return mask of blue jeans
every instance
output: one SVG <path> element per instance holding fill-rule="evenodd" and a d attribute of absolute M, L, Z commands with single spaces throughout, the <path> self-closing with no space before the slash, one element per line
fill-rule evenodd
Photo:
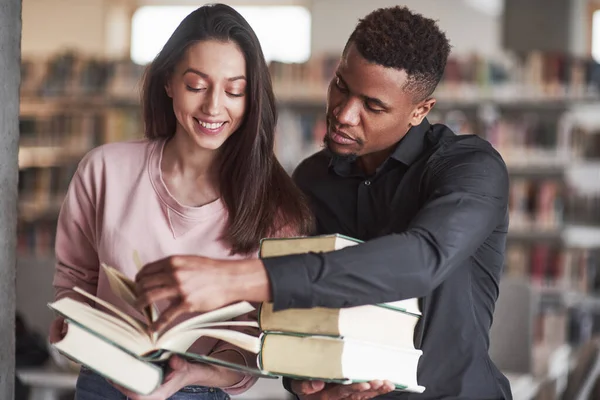
<path fill-rule="evenodd" d="M 76 389 L 75 400 L 125 400 L 128 398 L 114 387 L 103 377 L 85 368 L 82 368 L 76 384 Z M 220 389 L 216 388 L 199 386 L 186 386 L 169 398 L 169 400 L 230 400 L 229 395 Z"/>

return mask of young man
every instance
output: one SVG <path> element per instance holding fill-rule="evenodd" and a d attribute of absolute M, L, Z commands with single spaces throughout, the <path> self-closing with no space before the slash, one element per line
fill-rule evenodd
<path fill-rule="evenodd" d="M 442 76 L 450 49 L 449 42 L 433 21 L 399 6 L 376 10 L 361 20 L 349 39 L 328 92 L 326 149 L 304 160 L 294 173 L 295 181 L 311 200 L 319 234 L 341 233 L 367 241 L 363 244 L 331 253 L 298 255 L 261 260 L 225 262 L 197 257 L 174 257 L 148 265 L 138 276 L 139 287 L 145 294 L 145 303 L 168 297 L 176 302 L 165 318 L 190 310 L 208 310 L 237 300 L 273 301 L 276 308 L 343 307 L 421 297 L 423 318 L 414 344 L 423 351 L 418 373 L 419 383 L 427 388 L 423 394 L 389 392 L 389 383 L 375 382 L 347 387 L 305 382 L 288 382 L 287 387 L 302 399 L 379 399 L 512 399 L 509 383 L 488 357 L 489 332 L 503 266 L 508 220 L 508 173 L 502 158 L 489 143 L 476 136 L 457 136 L 444 125 L 431 125 L 425 117 L 437 101 L 431 96 Z"/>

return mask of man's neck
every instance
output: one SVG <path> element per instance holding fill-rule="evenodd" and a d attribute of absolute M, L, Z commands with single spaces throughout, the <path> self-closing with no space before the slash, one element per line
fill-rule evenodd
<path fill-rule="evenodd" d="M 393 152 L 396 145 L 387 149 L 372 153 L 363 155 L 358 158 L 358 164 L 362 170 L 366 175 L 371 175 L 375 174 L 376 170 L 382 165 Z"/>

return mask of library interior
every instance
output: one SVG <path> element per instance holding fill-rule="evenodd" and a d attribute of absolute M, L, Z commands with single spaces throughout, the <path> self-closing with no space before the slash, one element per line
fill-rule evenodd
<path fill-rule="evenodd" d="M 275 144 L 278 159 L 290 174 L 303 158 L 321 150 L 326 129 L 325 110 L 327 89 L 346 41 L 359 19 L 378 8 L 401 5 L 436 20 L 453 45 L 443 77 L 434 94 L 437 102 L 428 116 L 430 123 L 444 123 L 457 134 L 477 134 L 490 142 L 505 160 L 510 176 L 510 227 L 507 236 L 504 271 L 491 330 L 489 352 L 494 363 L 509 378 L 514 400 L 600 400 L 600 0 L 273 0 L 223 0 L 241 13 L 256 31 L 270 69 L 278 110 Z M 78 367 L 48 345 L 47 333 L 55 314 L 46 305 L 53 300 L 54 249 L 57 219 L 66 191 L 81 158 L 93 148 L 106 143 L 143 138 L 143 123 L 139 98 L 141 77 L 148 65 L 183 18 L 203 3 L 186 0 L 23 0 L 22 5 L 21 70 L 19 125 L 16 296 L 16 374 L 27 395 L 24 399 L 72 399 Z M 279 380 L 262 379 L 248 391 L 231 398 L 259 400 L 292 399 Z"/>

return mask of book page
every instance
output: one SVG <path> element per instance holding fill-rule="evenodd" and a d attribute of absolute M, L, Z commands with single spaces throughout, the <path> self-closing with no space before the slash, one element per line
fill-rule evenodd
<path fill-rule="evenodd" d="M 116 325 L 118 329 L 122 330 L 128 334 L 128 335 L 137 340 L 139 339 L 140 334 L 139 330 L 133 327 L 127 323 L 122 320 L 117 318 L 110 314 L 98 309 L 90 307 L 90 308 L 85 310 L 103 321 L 109 324 Z"/>
<path fill-rule="evenodd" d="M 157 320 L 159 315 L 159 310 L 155 304 L 151 304 L 145 311 L 146 314 L 149 321 L 149 325 Z M 143 264 L 137 250 L 133 250 L 133 256 L 134 262 L 138 271 L 138 272 L 143 268 Z M 135 288 L 135 283 L 133 281 L 134 287 Z M 157 335 L 154 332 L 153 335 Z M 135 290 L 134 288 L 134 294 Z"/>
<path fill-rule="evenodd" d="M 238 331 L 227 329 L 216 329 L 211 328 L 207 329 L 197 329 L 164 336 L 159 339 L 156 347 L 163 350 L 179 353 L 185 352 L 202 336 L 210 337 L 230 343 L 239 348 L 256 354 L 260 351 L 261 343 L 259 337 L 246 334 Z"/>
<path fill-rule="evenodd" d="M 257 321 L 220 321 L 216 322 L 211 322 L 198 324 L 188 327 L 184 330 L 176 330 L 174 333 L 176 334 L 180 332 L 193 330 L 196 329 L 203 329 L 222 326 L 245 327 L 253 327 L 258 329 L 259 325 Z"/>
<path fill-rule="evenodd" d="M 114 316 L 103 312 L 85 304 L 69 298 L 64 298 L 55 302 L 47 304 L 50 308 L 65 318 L 69 324 L 75 324 L 106 341 L 124 349 L 134 354 L 143 354 L 153 347 L 147 335 L 144 334 L 129 326 L 125 327 L 121 325 L 125 323 Z"/>
<path fill-rule="evenodd" d="M 119 271 L 116 269 L 103 263 L 101 265 L 108 279 L 111 288 L 114 294 L 131 306 L 135 307 L 136 296 L 135 291 L 135 283 Z"/>
<path fill-rule="evenodd" d="M 74 291 L 81 294 L 86 297 L 94 301 L 98 304 L 106 308 L 121 318 L 135 328 L 142 334 L 147 335 L 148 327 L 122 311 L 118 309 L 113 305 L 83 290 L 78 287 L 74 287 Z"/>
<path fill-rule="evenodd" d="M 225 321 L 231 320 L 237 317 L 255 310 L 255 308 L 249 303 L 244 301 L 226 306 L 216 310 L 210 311 L 183 321 L 162 334 L 160 336 L 164 336 L 168 333 L 174 333 L 186 331 L 209 323 Z"/>
<path fill-rule="evenodd" d="M 160 341 L 162 343 L 172 338 L 176 339 L 182 335 L 186 335 L 190 332 L 200 331 L 208 329 L 218 328 L 223 327 L 248 327 L 257 328 L 257 335 L 258 333 L 258 322 L 254 321 L 223 321 L 219 322 L 212 322 L 201 324 L 197 324 L 186 329 L 182 330 L 174 330 L 169 331 L 161 336 Z"/>
<path fill-rule="evenodd" d="M 136 308 L 135 303 L 137 299 L 137 295 L 135 289 L 135 282 L 113 267 L 107 265 L 103 263 L 101 265 L 108 279 L 112 291 L 117 296 L 134 308 Z M 153 304 L 141 312 L 146 319 L 147 326 L 149 325 L 157 319 L 159 314 L 157 306 Z M 134 252 L 134 260 L 139 271 L 143 267 L 136 252 Z"/>
<path fill-rule="evenodd" d="M 134 262 L 138 271 L 138 272 L 143 268 L 143 264 L 137 250 L 134 250 L 133 252 L 133 256 Z"/>

